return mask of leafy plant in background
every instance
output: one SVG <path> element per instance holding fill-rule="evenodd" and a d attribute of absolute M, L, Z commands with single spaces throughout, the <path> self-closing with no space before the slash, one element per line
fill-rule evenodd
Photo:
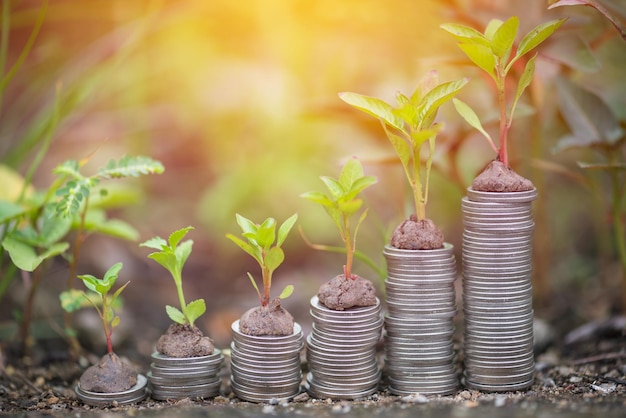
<path fill-rule="evenodd" d="M 180 304 L 180 309 L 166 304 L 166 311 L 171 320 L 182 325 L 189 324 L 192 328 L 195 322 L 206 310 L 206 305 L 204 299 L 197 299 L 187 303 L 184 296 L 183 287 L 182 272 L 184 265 L 192 251 L 193 241 L 191 240 L 181 241 L 189 231 L 195 229 L 190 226 L 178 230 L 171 233 L 167 241 L 160 237 L 153 238 L 139 245 L 141 246 L 159 250 L 148 255 L 148 257 L 154 260 L 168 270 L 174 280 Z"/>
<path fill-rule="evenodd" d="M 83 306 L 83 300 L 87 300 L 96 310 L 102 322 L 105 335 L 108 353 L 113 353 L 112 342 L 112 336 L 113 330 L 120 324 L 120 317 L 115 314 L 114 307 L 121 293 L 130 282 L 127 282 L 116 290 L 111 296 L 109 292 L 114 285 L 123 266 L 121 262 L 110 267 L 101 280 L 92 275 L 79 275 L 78 278 L 82 280 L 86 287 L 99 297 L 99 301 L 94 301 L 90 296 L 83 292 L 77 297 L 76 293 L 70 290 L 62 292 L 60 296 L 62 307 L 68 312 L 73 312 Z"/>
<path fill-rule="evenodd" d="M 260 224 L 256 224 L 250 220 L 239 214 L 236 214 L 236 220 L 241 229 L 244 240 L 230 233 L 225 236 L 255 259 L 261 268 L 263 285 L 263 292 L 261 292 L 252 274 L 248 272 L 247 274 L 260 299 L 261 306 L 265 307 L 269 304 L 273 273 L 283 262 L 285 257 L 284 252 L 281 247 L 286 239 L 289 233 L 297 220 L 297 214 L 293 215 L 283 222 L 276 235 L 277 224 L 275 219 L 270 217 Z M 287 285 L 280 294 L 279 299 L 284 299 L 290 296 L 294 290 L 293 285 Z"/>
<path fill-rule="evenodd" d="M 132 226 L 120 220 L 107 218 L 105 209 L 106 205 L 117 205 L 125 203 L 115 193 L 108 195 L 107 189 L 95 188 L 102 180 L 135 176 L 163 172 L 162 164 L 149 158 L 141 157 L 122 157 L 119 161 L 112 160 L 94 175 L 86 176 L 79 171 L 89 159 L 78 162 L 70 160 L 55 168 L 56 180 L 48 189 L 41 191 L 33 190 L 26 180 L 22 180 L 22 191 L 15 200 L 0 200 L 0 241 L 2 245 L 0 263 L 4 262 L 4 252 L 8 253 L 11 263 L 0 279 L 0 299 L 4 294 L 15 277 L 17 270 L 33 273 L 33 279 L 27 293 L 20 329 L 20 339 L 22 343 L 22 351 L 26 354 L 29 331 L 35 295 L 39 285 L 42 272 L 40 266 L 45 261 L 57 255 L 65 255 L 70 246 L 66 239 L 71 231 L 76 231 L 71 255 L 69 257 L 70 276 L 68 280 L 68 289 L 73 288 L 80 248 L 88 233 L 100 233 L 115 237 L 136 241 L 138 233 Z M 78 351 L 79 347 L 71 329 L 71 317 L 68 312 L 65 317 L 65 326 L 74 352 Z M 95 204 L 90 204 L 90 198 L 94 190 L 98 191 Z"/>
<path fill-rule="evenodd" d="M 399 158 L 413 193 L 416 217 L 419 222 L 426 218 L 426 205 L 428 200 L 430 175 L 434 154 L 436 137 L 443 126 L 435 120 L 439 107 L 454 97 L 468 81 L 467 78 L 439 84 L 437 72 L 431 71 L 425 77 L 421 79 L 412 95 L 408 97 L 398 91 L 396 95 L 397 105 L 396 109 L 381 99 L 348 92 L 339 93 L 339 97 L 348 104 L 380 120 L 384 130 Z M 428 152 L 424 166 L 422 168 L 422 146 L 428 142 Z"/>
<path fill-rule="evenodd" d="M 359 227 L 367 215 L 367 208 L 362 212 L 352 232 L 350 218 L 361 210 L 364 201 L 357 196 L 364 190 L 378 181 L 375 176 L 364 176 L 363 168 L 359 160 L 354 157 L 348 160 L 344 166 L 338 179 L 325 176 L 320 177 L 328 191 L 328 195 L 321 192 L 313 191 L 302 194 L 301 197 L 321 205 L 329 215 L 339 230 L 340 236 L 345 245 L 346 263 L 343 268 L 345 278 L 353 279 L 352 270 L 354 256 L 356 249 L 356 240 Z"/>
<path fill-rule="evenodd" d="M 554 20 L 538 25 L 526 34 L 522 39 L 514 54 L 513 49 L 519 26 L 519 20 L 516 15 L 504 21 L 493 19 L 488 23 L 483 34 L 471 27 L 460 24 L 452 23 L 443 24 L 441 27 L 457 39 L 459 47 L 476 66 L 486 72 L 495 83 L 497 94 L 499 113 L 499 144 L 497 145 L 482 125 L 479 118 L 469 105 L 455 98 L 454 103 L 456 109 L 466 122 L 477 130 L 486 138 L 497 157 L 506 167 L 510 167 L 508 151 L 508 133 L 512 124 L 514 114 L 520 98 L 525 90 L 530 84 L 534 75 L 536 54 L 527 60 L 523 71 L 517 84 L 514 97 L 511 103 L 507 100 L 507 77 L 516 62 L 524 57 L 544 41 L 563 23 L 565 19 Z"/>

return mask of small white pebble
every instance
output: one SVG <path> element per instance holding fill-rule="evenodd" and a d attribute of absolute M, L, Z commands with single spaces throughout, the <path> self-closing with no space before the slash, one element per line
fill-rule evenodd
<path fill-rule="evenodd" d="M 571 376 L 569 380 L 570 383 L 579 383 L 583 381 L 582 377 L 576 376 Z"/>
<path fill-rule="evenodd" d="M 270 405 L 264 405 L 262 409 L 262 413 L 266 414 L 270 414 L 274 412 L 274 406 Z"/>
<path fill-rule="evenodd" d="M 428 398 L 423 395 L 419 394 L 410 394 L 412 395 L 408 395 L 401 398 L 401 401 L 407 403 L 420 403 L 420 404 L 429 402 Z"/>
<path fill-rule="evenodd" d="M 506 398 L 502 396 L 498 396 L 495 398 L 494 405 L 496 407 L 502 407 L 504 406 L 506 402 Z"/>

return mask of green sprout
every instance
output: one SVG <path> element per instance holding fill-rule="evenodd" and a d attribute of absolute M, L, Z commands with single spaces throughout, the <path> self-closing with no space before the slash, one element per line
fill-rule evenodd
<path fill-rule="evenodd" d="M 60 296 L 61 302 L 63 307 L 67 312 L 71 312 L 82 307 L 82 301 L 85 299 L 95 308 L 103 324 L 106 340 L 108 353 L 113 353 L 111 337 L 114 329 L 120 324 L 120 317 L 115 314 L 114 307 L 119 296 L 130 282 L 126 283 L 115 291 L 111 296 L 109 292 L 114 285 L 123 266 L 123 263 L 116 263 L 107 271 L 101 280 L 91 275 L 78 275 L 88 289 L 99 296 L 100 301 L 96 302 L 83 292 L 77 297 L 76 293 L 70 290 L 62 292 Z"/>
<path fill-rule="evenodd" d="M 276 234 L 276 228 L 277 224 L 275 219 L 270 217 L 265 220 L 262 224 L 256 224 L 243 216 L 236 214 L 236 219 L 238 224 L 242 230 L 242 236 L 247 239 L 244 240 L 230 233 L 225 236 L 233 242 L 256 260 L 261 268 L 263 284 L 263 292 L 262 294 L 252 274 L 248 272 L 247 274 L 260 299 L 261 306 L 267 306 L 270 301 L 270 293 L 273 273 L 283 262 L 285 257 L 284 252 L 281 247 L 288 235 L 297 220 L 297 214 L 292 215 L 278 228 L 278 234 Z M 293 286 L 289 285 L 284 288 L 278 299 L 284 299 L 290 296 L 293 291 Z"/>
<path fill-rule="evenodd" d="M 140 244 L 140 246 L 159 250 L 148 255 L 148 257 L 154 260 L 168 270 L 174 279 L 178 295 L 180 305 L 180 309 L 166 304 L 166 311 L 171 320 L 182 325 L 188 324 L 193 327 L 195 320 L 201 316 L 206 310 L 205 299 L 199 299 L 186 303 L 182 286 L 182 269 L 192 250 L 193 240 L 187 240 L 181 243 L 181 241 L 188 232 L 194 228 L 190 226 L 178 230 L 171 233 L 167 241 L 160 237 L 155 237 Z"/>
<path fill-rule="evenodd" d="M 357 197 L 363 190 L 377 182 L 376 176 L 364 176 L 363 168 L 360 161 L 356 158 L 350 158 L 344 166 L 338 180 L 325 176 L 320 177 L 329 191 L 330 195 L 319 192 L 313 191 L 302 194 L 301 196 L 313 202 L 321 204 L 337 226 L 342 240 L 345 244 L 346 260 L 344 267 L 344 278 L 356 279 L 352 274 L 353 259 L 356 249 L 356 240 L 359 227 L 366 217 L 367 209 L 362 212 L 352 232 L 350 218 L 360 211 L 364 201 Z"/>
<path fill-rule="evenodd" d="M 432 71 L 422 78 L 413 94 L 409 98 L 398 91 L 396 98 L 398 107 L 394 108 L 383 100 L 354 93 L 344 92 L 339 94 L 340 98 L 350 105 L 380 120 L 384 130 L 399 158 L 413 193 L 417 221 L 426 219 L 426 206 L 428 199 L 430 173 L 434 155 L 436 137 L 443 126 L 435 121 L 439 107 L 454 97 L 469 79 L 463 79 L 439 84 L 438 77 L 436 71 Z M 424 168 L 422 168 L 422 146 L 428 141 L 428 152 Z"/>
<path fill-rule="evenodd" d="M 503 22 L 497 19 L 491 19 L 483 34 L 473 28 L 464 25 L 449 23 L 440 26 L 457 39 L 459 47 L 475 65 L 487 73 L 495 83 L 499 110 L 499 148 L 485 130 L 475 112 L 465 103 L 457 99 L 453 100 L 456 110 L 467 123 L 483 135 L 497 155 L 497 159 L 503 163 L 506 167 L 510 167 L 508 152 L 508 133 L 512 125 L 514 113 L 520 98 L 525 90 L 530 84 L 534 75 L 536 54 L 527 60 L 517 85 L 514 97 L 509 109 L 506 91 L 507 77 L 516 62 L 525 56 L 543 42 L 566 20 L 564 19 L 553 20 L 536 26 L 523 37 L 513 55 L 513 49 L 519 26 L 519 18 L 514 16 Z"/>

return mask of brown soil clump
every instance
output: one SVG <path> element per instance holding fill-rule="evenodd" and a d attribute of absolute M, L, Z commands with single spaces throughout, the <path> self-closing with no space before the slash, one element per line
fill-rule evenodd
<path fill-rule="evenodd" d="M 102 393 L 114 393 L 126 391 L 134 386 L 137 382 L 137 372 L 124 362 L 115 353 L 109 353 L 102 357 L 99 363 L 88 368 L 83 374 L 80 379 L 80 386 L 83 390 Z"/>
<path fill-rule="evenodd" d="M 157 342 L 156 349 L 161 354 L 173 357 L 180 358 L 198 357 L 212 354 L 214 350 L 214 346 L 212 340 L 208 337 L 204 336 L 201 330 L 194 326 L 178 324 L 171 324 L 166 333 L 161 336 Z"/>
<path fill-rule="evenodd" d="M 293 334 L 294 324 L 294 320 L 291 314 L 282 307 L 279 299 L 275 299 L 266 306 L 258 306 L 247 311 L 240 317 L 239 327 L 241 332 L 248 335 L 259 336 L 267 336 L 271 335 L 278 336 L 285 336 Z"/>
<path fill-rule="evenodd" d="M 372 282 L 366 279 L 356 276 L 356 278 L 348 279 L 342 274 L 335 277 L 321 286 L 318 292 L 319 301 L 327 308 L 340 311 L 354 307 L 359 307 L 372 306 L 376 304 L 376 292 Z"/>
<path fill-rule="evenodd" d="M 425 250 L 438 249 L 443 247 L 444 239 L 443 233 L 438 229 L 432 220 L 426 219 L 418 221 L 416 215 L 411 215 L 411 217 L 402 222 L 395 230 L 391 238 L 390 245 L 398 249 L 415 250 Z"/>
<path fill-rule="evenodd" d="M 471 187 L 476 191 L 495 192 L 519 192 L 532 190 L 534 186 L 531 181 L 521 176 L 510 168 L 505 166 L 501 161 L 493 160 L 474 180 Z"/>

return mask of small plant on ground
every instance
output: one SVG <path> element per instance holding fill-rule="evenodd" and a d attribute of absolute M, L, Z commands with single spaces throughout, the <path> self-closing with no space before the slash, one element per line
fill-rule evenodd
<path fill-rule="evenodd" d="M 243 239 L 229 233 L 225 236 L 255 259 L 261 268 L 263 285 L 262 293 L 251 273 L 247 274 L 260 299 L 260 306 L 249 310 L 242 315 L 239 322 L 240 331 L 249 335 L 288 335 L 293 333 L 294 321 L 292 316 L 281 306 L 280 301 L 290 296 L 294 289 L 293 285 L 287 285 L 277 299 L 271 300 L 271 290 L 273 273 L 283 262 L 285 258 L 284 252 L 281 248 L 297 219 L 296 213 L 283 222 L 276 232 L 277 225 L 276 220 L 270 217 L 260 224 L 256 224 L 242 215 L 236 214 L 236 220 L 242 231 Z"/>
<path fill-rule="evenodd" d="M 270 217 L 260 224 L 256 224 L 250 220 L 239 214 L 236 214 L 237 223 L 242 228 L 242 235 L 246 240 L 244 240 L 232 234 L 226 234 L 227 237 L 257 261 L 261 269 L 262 274 L 263 292 L 261 292 L 252 274 L 248 272 L 247 274 L 259 297 L 262 306 L 267 306 L 270 301 L 270 293 L 273 273 L 283 262 L 285 257 L 284 252 L 281 247 L 288 235 L 297 220 L 297 214 L 291 215 L 280 227 L 276 236 L 276 228 L 277 224 L 275 219 Z M 284 288 L 278 299 L 284 299 L 290 296 L 293 291 L 293 286 L 289 285 Z"/>
<path fill-rule="evenodd" d="M 187 324 L 193 327 L 195 322 L 206 310 L 206 305 L 204 299 L 196 299 L 186 304 L 182 284 L 182 272 L 184 265 L 192 251 L 193 240 L 181 241 L 188 232 L 194 228 L 190 226 L 171 233 L 167 241 L 160 237 L 153 238 L 139 245 L 141 246 L 159 250 L 148 255 L 148 257 L 154 260 L 168 270 L 174 280 L 180 304 L 180 309 L 169 305 L 166 306 L 166 311 L 171 320 L 179 324 L 183 325 Z"/>
<path fill-rule="evenodd" d="M 397 104 L 396 108 L 380 99 L 353 93 L 344 92 L 339 94 L 341 99 L 352 106 L 379 119 L 387 136 L 399 158 L 412 191 L 415 209 L 415 218 L 413 222 L 423 223 L 427 220 L 426 207 L 428 200 L 430 174 L 434 157 L 436 138 L 443 125 L 435 121 L 439 108 L 455 96 L 469 79 L 461 79 L 443 83 L 439 83 L 438 76 L 434 70 L 421 79 L 412 95 L 408 97 L 398 91 L 396 96 Z M 410 249 L 429 248 L 438 248 L 442 245 L 443 237 L 439 231 L 432 243 L 392 244 L 397 247 Z M 428 143 L 425 163 L 422 159 L 422 148 Z"/>
<path fill-rule="evenodd" d="M 139 245 L 157 250 L 147 256 L 164 267 L 171 275 L 174 281 L 181 309 L 166 304 L 166 313 L 174 323 L 157 341 L 156 348 L 159 353 L 174 357 L 195 357 L 209 355 L 215 350 L 211 339 L 204 336 L 202 332 L 195 324 L 196 320 L 206 312 L 206 304 L 204 299 L 197 299 L 187 303 L 183 291 L 183 283 L 182 270 L 192 251 L 193 240 L 182 241 L 188 232 L 195 228 L 189 226 L 172 232 L 166 240 L 157 236 Z"/>
<path fill-rule="evenodd" d="M 107 353 L 113 353 L 112 341 L 111 337 L 114 329 L 119 325 L 120 317 L 115 314 L 114 307 L 118 298 L 122 292 L 130 282 L 126 283 L 119 288 L 111 295 L 108 294 L 113 287 L 123 266 L 122 263 L 117 263 L 110 268 L 101 280 L 92 275 L 78 275 L 88 289 L 98 296 L 99 300 L 95 301 L 88 295 L 84 291 L 79 294 L 94 307 L 102 321 L 104 331 L 107 345 Z M 61 302 L 64 309 L 70 313 L 82 307 L 82 302 L 80 297 L 76 297 L 76 293 L 71 291 L 63 291 L 60 296 Z"/>
<path fill-rule="evenodd" d="M 524 91 L 531 83 L 535 68 L 536 54 L 527 59 L 528 54 L 548 38 L 566 19 L 554 20 L 538 25 L 526 34 L 514 51 L 514 45 L 519 25 L 519 18 L 514 16 L 505 21 L 493 19 L 489 22 L 483 33 L 471 27 L 460 24 L 449 23 L 440 26 L 457 39 L 459 47 L 476 66 L 486 72 L 495 84 L 499 114 L 499 144 L 497 145 L 490 135 L 483 127 L 478 117 L 471 107 L 458 99 L 453 100 L 457 111 L 469 125 L 478 130 L 487 140 L 491 147 L 497 155 L 497 160 L 501 162 L 505 167 L 510 168 L 508 149 L 508 135 L 518 103 Z M 507 84 L 511 84 L 510 77 L 516 63 L 526 61 L 523 71 L 519 77 L 512 102 L 508 97 Z"/>
<path fill-rule="evenodd" d="M 378 181 L 375 176 L 364 176 L 363 168 L 358 158 L 350 158 L 344 166 L 338 179 L 325 176 L 320 177 L 328 190 L 329 194 L 313 191 L 302 194 L 301 197 L 321 205 L 331 218 L 339 230 L 340 236 L 345 246 L 346 262 L 343 269 L 345 278 L 353 279 L 357 277 L 352 274 L 353 261 L 356 248 L 356 241 L 359 228 L 367 215 L 367 209 L 363 210 L 358 220 L 352 229 L 351 218 L 361 210 L 364 201 L 357 196 L 364 190 Z"/>
<path fill-rule="evenodd" d="M 356 240 L 359 228 L 367 214 L 367 209 L 363 210 L 352 230 L 351 218 L 362 210 L 363 202 L 358 196 L 363 190 L 377 182 L 376 176 L 364 176 L 363 168 L 358 158 L 350 158 L 344 166 L 338 179 L 325 176 L 320 177 L 329 191 L 329 195 L 319 192 L 308 192 L 300 195 L 305 198 L 321 205 L 330 216 L 339 230 L 341 238 L 345 245 L 346 261 L 343 270 L 343 276 L 337 276 L 321 286 L 318 292 L 319 301 L 329 309 L 342 310 L 357 306 L 371 306 L 377 303 L 374 286 L 371 282 L 352 273 L 353 261 L 356 248 Z"/>

